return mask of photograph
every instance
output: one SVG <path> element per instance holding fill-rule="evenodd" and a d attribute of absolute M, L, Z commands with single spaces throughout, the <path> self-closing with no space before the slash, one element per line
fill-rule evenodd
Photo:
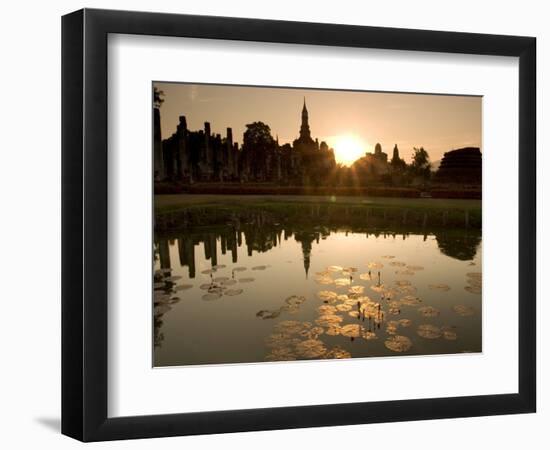
<path fill-rule="evenodd" d="M 179 83 L 152 82 L 152 147 L 154 203 L 153 330 L 153 367 L 469 353 L 482 352 L 482 121 L 482 97 L 476 96 Z"/>

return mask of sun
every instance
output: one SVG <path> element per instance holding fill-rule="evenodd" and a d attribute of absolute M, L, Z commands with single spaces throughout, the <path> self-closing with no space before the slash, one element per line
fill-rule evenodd
<path fill-rule="evenodd" d="M 358 138 L 352 135 L 343 135 L 336 138 L 334 146 L 334 150 L 336 162 L 350 167 L 354 162 L 365 154 L 366 145 Z"/>

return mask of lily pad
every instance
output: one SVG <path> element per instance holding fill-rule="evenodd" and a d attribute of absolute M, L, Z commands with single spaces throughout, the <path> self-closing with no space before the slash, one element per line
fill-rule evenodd
<path fill-rule="evenodd" d="M 408 269 L 412 271 L 417 271 L 424 270 L 424 268 L 423 266 L 415 265 L 408 265 L 407 268 Z"/>
<path fill-rule="evenodd" d="M 303 296 L 293 295 L 285 299 L 285 303 L 288 305 L 299 305 L 305 301 L 307 297 Z"/>
<path fill-rule="evenodd" d="M 340 316 L 333 314 L 326 314 L 319 317 L 315 320 L 316 324 L 322 326 L 326 327 L 330 327 L 335 325 L 339 325 L 343 320 L 344 319 Z"/>
<path fill-rule="evenodd" d="M 297 359 L 295 354 L 291 348 L 281 348 L 275 348 L 263 358 L 267 361 L 275 362 L 276 361 L 293 361 Z"/>
<path fill-rule="evenodd" d="M 324 355 L 327 351 L 327 350 L 323 342 L 317 339 L 309 339 L 302 341 L 296 345 L 295 350 L 298 356 L 306 358 L 318 358 Z"/>
<path fill-rule="evenodd" d="M 330 302 L 336 301 L 338 295 L 335 291 L 322 290 L 317 293 L 317 297 L 321 300 L 325 301 Z"/>
<path fill-rule="evenodd" d="M 425 306 L 420 308 L 419 307 L 418 311 L 422 316 L 427 317 L 435 317 L 439 316 L 440 312 L 439 310 L 433 307 L 429 306 Z"/>
<path fill-rule="evenodd" d="M 335 336 L 340 334 L 340 329 L 342 328 L 338 325 L 331 325 L 326 328 L 325 334 L 332 336 Z"/>
<path fill-rule="evenodd" d="M 351 286 L 348 290 L 349 293 L 356 294 L 362 294 L 364 291 L 364 286 L 356 285 L 355 286 Z"/>
<path fill-rule="evenodd" d="M 406 336 L 394 335 L 386 340 L 384 343 L 385 347 L 392 351 L 401 353 L 408 351 L 412 347 L 412 343 L 410 339 Z"/>
<path fill-rule="evenodd" d="M 192 288 L 194 286 L 190 284 L 181 284 L 176 286 L 175 286 L 174 290 L 177 291 L 187 290 Z"/>
<path fill-rule="evenodd" d="M 368 281 L 372 279 L 372 275 L 368 273 L 363 273 L 359 275 L 359 278 L 363 280 Z"/>
<path fill-rule="evenodd" d="M 393 261 L 389 263 L 390 266 L 397 267 L 405 267 L 406 265 L 406 263 L 397 261 Z"/>
<path fill-rule="evenodd" d="M 457 305 L 453 306 L 453 311 L 461 316 L 465 317 L 474 315 L 475 311 L 473 308 L 462 304 Z"/>
<path fill-rule="evenodd" d="M 265 270 L 268 266 L 264 265 L 258 265 L 260 266 L 256 266 L 252 267 L 252 270 L 261 271 L 261 270 Z"/>
<path fill-rule="evenodd" d="M 397 280 L 394 282 L 396 286 L 403 287 L 410 286 L 412 284 L 410 280 Z"/>
<path fill-rule="evenodd" d="M 290 335 L 296 334 L 303 330 L 303 326 L 300 321 L 292 320 L 286 320 L 278 323 L 274 326 L 274 331 L 281 334 Z"/>
<path fill-rule="evenodd" d="M 386 259 L 393 259 L 396 257 L 392 255 L 384 255 L 382 256 L 381 257 L 381 258 Z"/>
<path fill-rule="evenodd" d="M 222 297 L 222 294 L 218 292 L 210 292 L 202 296 L 202 300 L 207 301 L 211 301 L 216 300 Z"/>
<path fill-rule="evenodd" d="M 215 282 L 224 282 L 229 280 L 229 278 L 227 277 L 217 277 L 212 280 Z"/>
<path fill-rule="evenodd" d="M 450 290 L 451 289 L 449 285 L 445 284 L 430 284 L 429 287 L 432 290 L 436 290 L 445 292 Z"/>
<path fill-rule="evenodd" d="M 407 270 L 399 270 L 395 271 L 395 274 L 400 275 L 415 275 L 415 272 L 409 269 L 405 269 Z"/>
<path fill-rule="evenodd" d="M 351 354 L 346 350 L 338 346 L 336 346 L 328 351 L 324 356 L 327 359 L 344 359 L 351 358 Z"/>
<path fill-rule="evenodd" d="M 440 328 L 434 325 L 428 324 L 419 325 L 417 329 L 417 334 L 422 337 L 428 339 L 437 339 L 441 337 L 442 333 Z"/>
<path fill-rule="evenodd" d="M 319 284 L 325 285 L 329 285 L 334 283 L 334 280 L 329 276 L 317 276 L 315 279 L 315 281 Z"/>
<path fill-rule="evenodd" d="M 241 283 L 249 283 L 255 281 L 255 278 L 249 277 L 245 278 L 240 278 L 238 281 Z"/>
<path fill-rule="evenodd" d="M 336 313 L 337 309 L 333 306 L 329 305 L 322 305 L 318 307 L 317 310 L 320 315 L 331 314 L 332 314 Z"/>
<path fill-rule="evenodd" d="M 403 297 L 400 299 L 401 304 L 409 306 L 415 306 L 421 303 L 421 300 L 417 297 L 412 295 L 408 295 Z"/>
<path fill-rule="evenodd" d="M 279 316 L 281 312 L 280 310 L 270 311 L 272 310 L 261 310 L 256 313 L 256 316 L 262 319 L 273 319 L 279 317 Z"/>
<path fill-rule="evenodd" d="M 384 267 L 384 265 L 382 263 L 378 262 L 371 262 L 367 264 L 367 267 L 370 269 L 380 269 Z"/>
<path fill-rule="evenodd" d="M 334 280 L 334 284 L 338 286 L 347 286 L 351 284 L 351 280 L 348 278 L 339 278 Z"/>
<path fill-rule="evenodd" d="M 243 293 L 243 289 L 228 289 L 223 293 L 227 296 L 234 296 L 239 295 Z"/>
<path fill-rule="evenodd" d="M 464 289 L 468 292 L 472 294 L 478 295 L 482 293 L 482 288 L 479 286 L 466 286 Z"/>
<path fill-rule="evenodd" d="M 340 332 L 340 334 L 347 337 L 351 337 L 355 338 L 361 336 L 361 329 L 360 325 L 356 324 L 349 324 L 341 327 Z"/>
<path fill-rule="evenodd" d="M 211 268 L 211 269 L 202 270 L 201 273 L 207 275 L 208 275 L 212 274 L 216 272 L 216 269 L 215 268 Z"/>
<path fill-rule="evenodd" d="M 330 272 L 339 272 L 343 270 L 343 267 L 341 266 L 334 265 L 327 267 L 327 269 Z"/>
<path fill-rule="evenodd" d="M 221 282 L 222 286 L 231 286 L 236 284 L 237 282 L 236 280 L 232 279 L 228 279 L 226 280 Z"/>
<path fill-rule="evenodd" d="M 409 319 L 402 319 L 398 320 L 398 322 L 401 327 L 410 327 L 412 323 L 413 322 Z"/>
<path fill-rule="evenodd" d="M 368 340 L 366 341 L 373 340 L 379 339 L 374 331 L 363 330 L 362 335 L 363 339 Z"/>
<path fill-rule="evenodd" d="M 456 340 L 457 338 L 457 334 L 455 331 L 449 330 L 443 330 L 443 338 L 447 340 Z"/>
<path fill-rule="evenodd" d="M 341 312 L 346 312 L 351 310 L 352 308 L 353 307 L 349 305 L 344 303 L 345 304 L 340 304 L 336 305 L 336 309 Z"/>
<path fill-rule="evenodd" d="M 248 268 L 241 266 L 239 266 L 232 269 L 232 271 L 236 272 L 240 272 L 248 270 L 246 269 Z"/>

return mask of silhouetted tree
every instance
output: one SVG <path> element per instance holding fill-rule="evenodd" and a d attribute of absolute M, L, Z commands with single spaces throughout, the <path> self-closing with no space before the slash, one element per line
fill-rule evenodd
<path fill-rule="evenodd" d="M 414 147 L 413 150 L 412 162 L 410 166 L 412 173 L 416 176 L 420 176 L 426 179 L 430 177 L 430 166 L 431 168 L 428 152 L 422 147 L 418 148 Z"/>
<path fill-rule="evenodd" d="M 246 130 L 243 136 L 243 155 L 251 172 L 250 175 L 260 180 L 264 180 L 268 177 L 273 161 L 277 145 L 271 134 L 270 126 L 262 122 L 254 122 L 246 125 Z"/>
<path fill-rule="evenodd" d="M 154 87 L 153 99 L 154 107 L 159 109 L 164 101 L 164 92 L 156 87 Z"/>

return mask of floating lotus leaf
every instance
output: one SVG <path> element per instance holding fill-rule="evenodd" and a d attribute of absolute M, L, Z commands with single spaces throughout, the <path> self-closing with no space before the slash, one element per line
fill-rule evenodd
<path fill-rule="evenodd" d="M 174 304 L 180 301 L 181 300 L 180 297 L 174 296 L 175 297 L 171 297 L 169 301 L 170 304 Z"/>
<path fill-rule="evenodd" d="M 341 294 L 337 295 L 337 300 L 343 302 L 345 302 L 349 300 L 349 298 L 347 294 Z"/>
<path fill-rule="evenodd" d="M 329 277 L 331 276 L 331 272 L 327 270 L 323 270 L 325 271 L 316 272 L 316 275 L 320 277 Z"/>
<path fill-rule="evenodd" d="M 371 262 L 367 265 L 369 269 L 380 269 L 384 267 L 384 265 L 382 263 L 378 262 Z"/>
<path fill-rule="evenodd" d="M 375 340 L 378 338 L 375 332 L 373 331 L 363 330 L 362 335 L 363 339 L 367 340 L 367 341 L 371 340 Z"/>
<path fill-rule="evenodd" d="M 307 299 L 303 296 L 302 296 L 293 295 L 285 299 L 285 303 L 288 305 L 299 305 L 302 303 Z"/>
<path fill-rule="evenodd" d="M 348 315 L 355 318 L 360 318 L 358 317 L 362 316 L 362 312 L 361 312 L 357 310 L 353 310 L 348 312 Z"/>
<path fill-rule="evenodd" d="M 350 273 L 354 273 L 358 271 L 358 268 L 354 267 L 346 267 L 348 268 L 344 268 L 343 270 Z"/>
<path fill-rule="evenodd" d="M 299 333 L 303 328 L 301 321 L 291 320 L 286 320 L 278 323 L 274 326 L 274 331 L 281 334 L 290 335 Z"/>
<path fill-rule="evenodd" d="M 338 286 L 347 286 L 351 284 L 351 280 L 348 278 L 339 278 L 335 280 L 334 279 L 334 284 Z"/>
<path fill-rule="evenodd" d="M 363 273 L 359 275 L 359 277 L 360 279 L 368 281 L 372 279 L 372 278 L 371 274 L 367 273 Z"/>
<path fill-rule="evenodd" d="M 482 293 L 482 291 L 481 287 L 475 286 L 466 286 L 464 289 L 472 294 L 474 294 L 478 295 Z"/>
<path fill-rule="evenodd" d="M 431 284 L 430 283 L 429 288 L 433 290 L 444 291 L 448 291 L 451 289 L 449 285 L 445 284 Z"/>
<path fill-rule="evenodd" d="M 415 275 L 415 272 L 411 270 L 407 269 L 408 270 L 399 270 L 395 271 L 395 274 L 400 275 Z"/>
<path fill-rule="evenodd" d="M 447 340 L 456 340 L 457 338 L 457 333 L 451 330 L 444 330 L 443 333 L 443 338 Z"/>
<path fill-rule="evenodd" d="M 453 311 L 463 317 L 472 316 L 475 312 L 475 310 L 471 307 L 464 305 L 461 304 L 453 306 Z"/>
<path fill-rule="evenodd" d="M 364 286 L 354 285 L 356 286 L 352 286 L 348 289 L 348 293 L 357 294 L 362 294 L 364 291 Z"/>
<path fill-rule="evenodd" d="M 390 266 L 397 267 L 405 267 L 406 265 L 406 263 L 397 261 L 393 261 L 389 263 Z"/>
<path fill-rule="evenodd" d="M 155 316 L 163 314 L 167 312 L 172 309 L 170 306 L 166 305 L 159 305 L 154 308 L 154 314 Z"/>
<path fill-rule="evenodd" d="M 327 359 L 344 359 L 351 358 L 351 354 L 347 351 L 337 346 L 327 352 L 324 356 Z"/>
<path fill-rule="evenodd" d="M 272 311 L 268 310 L 260 310 L 260 311 L 256 313 L 256 316 L 263 319 L 272 319 L 276 318 L 280 315 L 281 311 L 279 310 Z"/>
<path fill-rule="evenodd" d="M 317 339 L 320 335 L 324 333 L 324 329 L 322 327 L 316 326 L 317 327 L 307 328 L 300 331 L 300 335 L 307 338 L 308 339 Z"/>
<path fill-rule="evenodd" d="M 409 306 L 415 306 L 421 303 L 421 300 L 417 297 L 412 295 L 408 295 L 403 297 L 400 299 L 401 304 Z"/>
<path fill-rule="evenodd" d="M 270 362 L 279 361 L 292 361 L 297 359 L 296 355 L 293 353 L 292 349 L 288 348 L 275 348 L 269 353 L 264 357 L 265 361 L 272 361 Z"/>
<path fill-rule="evenodd" d="M 340 334 L 340 329 L 341 329 L 339 325 L 331 325 L 327 327 L 325 334 L 332 336 L 335 336 Z"/>
<path fill-rule="evenodd" d="M 361 336 L 361 329 L 360 325 L 356 324 L 349 324 L 341 327 L 340 332 L 341 335 L 348 337 L 356 338 Z"/>
<path fill-rule="evenodd" d="M 227 281 L 230 279 L 227 277 L 217 277 L 212 280 L 215 282 L 222 282 Z"/>
<path fill-rule="evenodd" d="M 404 287 L 400 287 L 397 289 L 399 293 L 413 295 L 417 293 L 417 289 L 413 286 L 402 286 Z"/>
<path fill-rule="evenodd" d="M 343 270 L 343 268 L 342 266 L 338 266 L 335 265 L 327 267 L 327 271 L 332 272 L 339 272 Z"/>
<path fill-rule="evenodd" d="M 299 311 L 300 308 L 299 305 L 284 305 L 279 309 L 281 312 L 286 311 L 284 312 L 289 312 L 290 314 L 294 314 Z"/>
<path fill-rule="evenodd" d="M 329 285 L 334 283 L 334 281 L 331 277 L 327 276 L 317 276 L 315 279 L 315 281 L 319 284 L 325 285 Z"/>
<path fill-rule="evenodd" d="M 383 255 L 385 256 L 381 256 L 381 258 L 386 259 L 393 259 L 396 257 L 392 255 Z"/>
<path fill-rule="evenodd" d="M 212 266 L 213 269 L 218 270 L 216 269 L 221 269 L 226 268 L 226 265 L 222 264 L 220 264 Z"/>
<path fill-rule="evenodd" d="M 226 280 L 221 282 L 221 285 L 225 287 L 226 286 L 231 286 L 236 284 L 237 282 L 236 280 L 232 279 L 228 279 Z"/>
<path fill-rule="evenodd" d="M 398 315 L 402 312 L 401 311 L 399 307 L 392 307 L 388 308 L 388 313 L 391 315 Z"/>
<path fill-rule="evenodd" d="M 373 290 L 373 291 L 381 293 L 385 291 L 386 289 L 385 285 L 381 284 L 383 285 L 373 285 L 369 287 Z"/>
<path fill-rule="evenodd" d="M 398 320 L 398 322 L 401 327 L 407 327 L 411 326 L 412 322 L 410 319 L 402 319 Z"/>
<path fill-rule="evenodd" d="M 339 325 L 343 320 L 344 319 L 340 316 L 333 314 L 326 314 L 321 316 L 315 320 L 316 324 L 321 326 L 328 327 L 335 325 Z"/>
<path fill-rule="evenodd" d="M 439 310 L 433 307 L 429 306 L 425 306 L 418 309 L 418 312 L 423 315 L 421 316 L 428 317 L 436 317 L 440 314 Z"/>
<path fill-rule="evenodd" d="M 298 356 L 306 358 L 317 358 L 323 356 L 327 351 L 326 347 L 322 341 L 315 339 L 308 339 L 301 342 L 296 345 L 295 350 Z"/>
<path fill-rule="evenodd" d="M 394 282 L 396 286 L 403 287 L 410 286 L 412 284 L 410 280 L 397 280 Z"/>
<path fill-rule="evenodd" d="M 397 352 L 404 352 L 408 351 L 412 347 L 412 343 L 410 339 L 405 336 L 396 335 L 387 339 L 384 343 L 385 347 L 392 351 Z"/>
<path fill-rule="evenodd" d="M 154 290 L 159 290 L 164 289 L 166 288 L 166 284 L 163 282 L 153 283 Z"/>
<path fill-rule="evenodd" d="M 408 269 L 412 271 L 417 271 L 424 270 L 424 268 L 423 266 L 415 265 L 408 265 L 407 268 Z"/>
<path fill-rule="evenodd" d="M 245 278 L 240 278 L 238 281 L 241 283 L 249 283 L 255 281 L 255 278 L 249 277 Z"/>
<path fill-rule="evenodd" d="M 207 301 L 217 300 L 218 299 L 222 297 L 222 294 L 218 292 L 210 292 L 202 296 L 202 300 Z"/>
<path fill-rule="evenodd" d="M 345 304 L 342 304 L 336 305 L 336 309 L 339 311 L 343 312 L 350 311 L 352 308 L 352 306 L 348 305 L 344 303 Z"/>
<path fill-rule="evenodd" d="M 210 268 L 212 269 L 207 269 L 200 272 L 203 274 L 208 275 L 212 274 L 216 272 L 216 269 L 214 268 Z"/>
<path fill-rule="evenodd" d="M 192 288 L 194 286 L 190 284 L 183 284 L 175 286 L 174 290 L 176 291 L 187 290 Z"/>
<path fill-rule="evenodd" d="M 235 272 L 240 272 L 248 270 L 246 269 L 248 268 L 241 266 L 239 266 L 232 269 Z"/>
<path fill-rule="evenodd" d="M 322 305 L 318 307 L 317 310 L 320 315 L 330 314 L 334 314 L 337 310 L 334 306 L 328 305 Z"/>
<path fill-rule="evenodd" d="M 256 266 L 252 267 L 252 270 L 264 270 L 269 266 L 263 265 L 258 265 L 260 266 Z"/>
<path fill-rule="evenodd" d="M 172 283 L 182 278 L 181 276 L 168 276 L 170 277 L 165 277 L 164 280 L 166 282 L 172 282 Z"/>
<path fill-rule="evenodd" d="M 321 300 L 326 301 L 335 301 L 339 295 L 335 292 L 326 290 L 322 290 L 317 293 L 317 297 Z"/>
<path fill-rule="evenodd" d="M 392 335 L 396 334 L 399 324 L 397 321 L 391 320 L 393 321 L 388 321 L 386 324 L 386 333 Z"/>
<path fill-rule="evenodd" d="M 223 293 L 227 296 L 234 296 L 242 294 L 243 290 L 244 289 L 228 289 Z"/>
<path fill-rule="evenodd" d="M 265 339 L 265 344 L 268 348 L 287 349 L 294 347 L 297 343 L 301 342 L 300 339 L 293 338 L 287 334 L 278 333 L 274 333 L 270 335 Z"/>
<path fill-rule="evenodd" d="M 437 339 L 441 337 L 442 333 L 440 328 L 434 325 L 428 324 L 419 325 L 417 329 L 417 334 L 422 337 L 428 339 Z"/>
<path fill-rule="evenodd" d="M 216 286 L 211 283 L 204 283 L 206 284 L 202 284 L 198 287 L 202 290 L 210 290 L 208 289 L 212 288 Z"/>
<path fill-rule="evenodd" d="M 471 272 L 466 274 L 467 277 L 472 279 L 481 280 L 482 278 L 482 273 L 480 272 Z"/>

